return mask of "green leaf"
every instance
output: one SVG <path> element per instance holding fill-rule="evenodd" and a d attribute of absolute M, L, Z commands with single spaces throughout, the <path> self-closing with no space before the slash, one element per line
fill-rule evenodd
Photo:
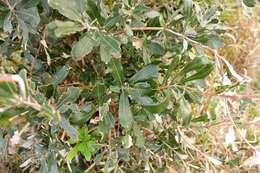
<path fill-rule="evenodd" d="M 220 37 L 216 35 L 209 35 L 208 38 L 208 42 L 207 40 L 206 45 L 214 49 L 216 49 L 220 48 L 224 46 L 224 40 Z"/>
<path fill-rule="evenodd" d="M 102 104 L 104 96 L 105 96 L 105 91 L 106 87 L 105 87 L 104 83 L 97 82 L 95 85 L 93 92 L 93 95 L 100 105 Z"/>
<path fill-rule="evenodd" d="M 81 7 L 84 7 L 85 0 L 49 0 L 48 2 L 51 7 L 58 10 L 61 14 L 70 19 L 75 21 L 82 22 L 82 15 L 84 8 Z"/>
<path fill-rule="evenodd" d="M 184 82 L 192 81 L 193 80 L 202 79 L 209 75 L 212 71 L 214 69 L 214 65 L 212 64 L 207 64 L 202 68 L 198 71 L 198 72 L 193 75 L 190 76 L 183 81 Z"/>
<path fill-rule="evenodd" d="M 40 0 L 23 0 L 17 4 L 16 7 L 16 8 L 20 9 L 24 8 L 25 9 L 33 7 L 35 7 L 39 4 Z"/>
<path fill-rule="evenodd" d="M 96 45 L 97 47 L 97 41 L 93 40 L 89 34 L 87 35 L 86 35 L 76 43 L 73 45 L 72 50 L 71 52 L 72 56 L 76 61 L 81 60 L 81 58 L 85 56 L 91 52 Z"/>
<path fill-rule="evenodd" d="M 79 88 L 73 87 L 69 87 L 67 90 L 67 92 L 63 93 L 60 97 L 56 105 L 58 107 L 56 108 L 60 108 L 63 105 L 68 103 L 72 103 L 76 101 L 79 98 L 81 91 Z"/>
<path fill-rule="evenodd" d="M 77 154 L 80 150 L 80 145 L 82 144 L 78 144 L 70 150 L 67 154 L 66 156 L 66 160 L 71 161 Z"/>
<path fill-rule="evenodd" d="M 192 112 L 191 105 L 187 102 L 185 98 L 181 98 L 179 101 L 179 112 L 182 118 L 182 122 L 184 126 L 190 125 L 188 124 L 190 123 L 192 116 Z"/>
<path fill-rule="evenodd" d="M 162 101 L 158 103 L 148 104 L 143 104 L 143 107 L 148 111 L 152 113 L 160 113 L 166 110 L 169 103 L 170 96 L 168 92 L 168 91 L 163 92 L 165 93 L 165 97 Z"/>
<path fill-rule="evenodd" d="M 154 65 L 149 65 L 143 68 L 139 71 L 133 76 L 130 78 L 130 82 L 135 83 L 142 81 L 144 81 L 148 80 L 152 78 L 156 78 L 158 77 L 158 73 L 160 69 L 158 66 Z"/>
<path fill-rule="evenodd" d="M 113 60 L 112 58 L 108 65 L 112 71 L 112 75 L 116 81 L 120 83 L 122 86 L 123 82 L 123 68 L 120 60 L 118 59 L 113 58 Z"/>
<path fill-rule="evenodd" d="M 58 85 L 59 84 L 66 78 L 69 73 L 70 68 L 69 66 L 65 66 L 61 68 L 54 76 L 51 83 L 54 85 Z"/>
<path fill-rule="evenodd" d="M 60 125 L 65 131 L 68 135 L 69 136 L 74 140 L 77 141 L 78 139 L 78 131 L 70 124 L 68 120 L 63 117 L 62 117 L 60 121 Z"/>
<path fill-rule="evenodd" d="M 191 0 L 183 0 L 184 4 L 183 9 L 184 14 L 186 17 L 190 17 L 192 14 L 193 1 Z"/>
<path fill-rule="evenodd" d="M 83 30 L 85 28 L 81 25 L 70 21 L 62 21 L 56 20 L 52 22 L 47 25 L 48 29 L 48 32 L 49 30 L 51 36 L 61 37 L 63 36 L 72 34 Z"/>
<path fill-rule="evenodd" d="M 133 121 L 133 117 L 130 106 L 128 98 L 125 92 L 123 91 L 121 94 L 120 98 L 119 107 L 119 121 L 122 126 L 122 127 L 126 128 L 130 128 L 131 124 L 132 126 Z"/>
<path fill-rule="evenodd" d="M 136 144 L 135 142 L 136 146 L 137 146 L 141 148 L 144 147 L 145 142 L 143 134 L 139 126 L 135 123 L 134 122 L 134 126 L 133 131 L 136 138 Z"/>
<path fill-rule="evenodd" d="M 31 7 L 33 8 L 25 9 L 21 9 L 17 11 L 17 17 L 25 22 L 25 23 L 30 25 L 30 27 L 35 28 L 40 22 L 40 17 L 38 13 L 38 9 L 35 7 Z"/>
<path fill-rule="evenodd" d="M 12 22 L 11 24 L 12 20 L 11 21 L 12 17 L 12 13 L 10 11 L 5 17 L 3 25 L 3 29 L 5 33 L 6 32 L 11 33 L 13 29 Z"/>
<path fill-rule="evenodd" d="M 97 20 L 100 25 L 102 26 L 104 22 L 104 18 L 102 17 L 100 13 L 102 9 L 99 8 L 97 2 L 98 4 L 98 1 L 88 0 L 87 3 L 86 7 L 86 11 L 89 16 L 92 20 Z"/>
<path fill-rule="evenodd" d="M 115 26 L 116 26 L 116 24 L 121 22 L 123 19 L 124 18 L 120 15 L 118 14 L 114 16 L 112 16 L 106 19 L 104 26 L 106 30 L 110 30 L 111 29 Z"/>
<path fill-rule="evenodd" d="M 243 2 L 246 6 L 250 7 L 254 7 L 256 4 L 256 0 L 243 0 Z"/>
<path fill-rule="evenodd" d="M 121 50 L 120 46 L 119 41 L 112 37 L 104 35 L 103 33 L 99 32 L 97 33 L 100 39 L 100 51 L 101 59 L 103 62 L 108 63 L 110 61 L 112 57 L 117 58 L 121 57 Z"/>

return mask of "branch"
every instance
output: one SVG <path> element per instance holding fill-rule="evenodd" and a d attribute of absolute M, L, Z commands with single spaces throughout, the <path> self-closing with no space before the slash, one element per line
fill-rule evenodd
<path fill-rule="evenodd" d="M 131 29 L 134 31 L 149 31 L 147 30 L 154 31 L 164 31 L 170 33 L 177 36 L 180 39 L 189 41 L 191 43 L 198 45 L 203 48 L 207 50 L 213 54 L 216 60 L 218 68 L 221 69 L 220 60 L 222 60 L 225 64 L 229 70 L 232 75 L 240 82 L 248 81 L 250 80 L 246 78 L 241 76 L 237 73 L 229 62 L 223 57 L 218 54 L 217 50 L 212 48 L 208 46 L 206 46 L 196 41 L 191 39 L 185 35 L 182 34 L 174 31 L 168 28 L 158 27 L 135 27 Z"/>

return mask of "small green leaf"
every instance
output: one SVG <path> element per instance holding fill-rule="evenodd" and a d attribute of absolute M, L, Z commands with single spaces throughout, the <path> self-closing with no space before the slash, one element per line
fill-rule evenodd
<path fill-rule="evenodd" d="M 143 68 L 139 71 L 133 76 L 130 78 L 130 82 L 135 83 L 142 81 L 144 81 L 148 80 L 152 78 L 156 78 L 158 77 L 158 73 L 160 69 L 158 66 L 154 65 L 149 65 Z"/>
<path fill-rule="evenodd" d="M 135 145 L 141 148 L 144 147 L 145 142 L 143 134 L 139 126 L 135 123 L 134 122 L 134 126 L 133 131 L 136 138 L 136 141 Z"/>
<path fill-rule="evenodd" d="M 78 131 L 70 124 L 68 120 L 62 117 L 60 121 L 60 125 L 65 131 L 68 135 L 69 136 L 74 140 L 77 141 L 78 139 Z"/>
<path fill-rule="evenodd" d="M 243 2 L 246 6 L 250 7 L 254 7 L 256 4 L 256 0 L 243 0 Z"/>
<path fill-rule="evenodd" d="M 193 75 L 190 76 L 183 81 L 184 82 L 192 81 L 193 80 L 202 79 L 209 75 L 212 71 L 214 69 L 214 65 L 212 64 L 205 64 L 207 65 L 203 65 L 205 66 L 198 71 L 198 72 Z"/>
<path fill-rule="evenodd" d="M 73 87 L 69 87 L 67 90 L 67 92 L 63 93 L 60 97 L 56 105 L 58 107 L 56 108 L 60 108 L 63 105 L 68 103 L 72 103 L 76 101 L 79 98 L 81 91 L 79 88 Z"/>
<path fill-rule="evenodd" d="M 80 144 L 78 144 L 70 150 L 66 156 L 66 160 L 71 161 L 77 154 L 80 150 Z"/>
<path fill-rule="evenodd" d="M 220 48 L 224 46 L 224 40 L 220 37 L 216 35 L 209 35 L 208 38 L 208 42 L 207 40 L 206 45 L 214 49 L 216 49 Z"/>
<path fill-rule="evenodd" d="M 97 41 L 96 41 L 92 39 L 91 39 L 90 35 L 86 35 L 76 43 L 73 45 L 71 53 L 73 57 L 76 61 L 81 60 L 81 58 L 85 56 L 90 53 L 95 46 L 97 46 Z"/>
<path fill-rule="evenodd" d="M 190 17 L 192 14 L 193 1 L 191 0 L 184 0 L 183 3 L 184 1 L 183 11 L 185 16 Z"/>
<path fill-rule="evenodd" d="M 95 0 L 96 1 L 91 0 L 87 0 L 86 9 L 86 11 L 89 16 L 92 20 L 97 20 L 100 25 L 102 26 L 104 22 L 104 18 L 102 17 L 100 13 L 101 11 L 101 10 L 98 6 L 99 2 Z"/>
<path fill-rule="evenodd" d="M 112 57 L 117 58 L 121 57 L 121 50 L 120 46 L 119 41 L 112 37 L 108 36 L 105 35 L 100 32 L 98 32 L 97 35 L 99 36 L 100 40 L 100 50 L 101 60 L 106 63 L 108 63 Z"/>
<path fill-rule="evenodd" d="M 147 110 L 152 113 L 160 113 L 166 110 L 169 103 L 170 96 L 167 90 L 165 93 L 165 97 L 162 101 L 158 103 L 148 104 L 143 104 L 143 107 Z"/>
<path fill-rule="evenodd" d="M 119 59 L 117 59 L 113 58 L 113 60 L 112 58 L 108 65 L 112 71 L 112 75 L 116 81 L 120 83 L 122 86 L 123 82 L 123 68 L 121 63 Z"/>
<path fill-rule="evenodd" d="M 61 37 L 67 35 L 75 33 L 83 30 L 85 28 L 81 25 L 70 21 L 62 21 L 56 20 L 52 22 L 47 25 L 48 29 L 50 33 L 50 35 L 57 37 Z"/>
<path fill-rule="evenodd" d="M 179 112 L 182 118 L 183 124 L 185 126 L 189 125 L 190 122 L 192 117 L 192 112 L 191 105 L 184 99 L 186 98 L 181 98 L 179 101 Z"/>
<path fill-rule="evenodd" d="M 119 107 L 119 121 L 122 126 L 122 127 L 127 128 L 128 128 L 132 125 L 133 121 L 133 117 L 130 106 L 128 98 L 125 92 L 123 91 L 121 94 L 120 98 Z"/>
<path fill-rule="evenodd" d="M 69 66 L 65 66 L 61 68 L 54 76 L 52 80 L 52 84 L 54 85 L 58 85 L 59 84 L 66 78 L 69 73 L 70 68 Z"/>
<path fill-rule="evenodd" d="M 102 104 L 104 96 L 105 96 L 105 91 L 106 87 L 105 87 L 104 83 L 97 82 L 95 85 L 93 92 L 93 95 L 100 105 Z"/>

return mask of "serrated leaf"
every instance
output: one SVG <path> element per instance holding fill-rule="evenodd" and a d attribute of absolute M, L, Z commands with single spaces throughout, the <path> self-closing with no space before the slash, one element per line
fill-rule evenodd
<path fill-rule="evenodd" d="M 61 68 L 54 76 L 51 83 L 54 85 L 58 85 L 59 84 L 66 78 L 69 73 L 70 68 L 69 66 L 65 66 Z"/>
<path fill-rule="evenodd" d="M 191 0 L 184 0 L 183 3 L 184 1 L 183 11 L 185 16 L 190 17 L 192 14 L 193 1 Z"/>
<path fill-rule="evenodd" d="M 69 136 L 75 141 L 79 140 L 78 139 L 78 131 L 70 124 L 68 120 L 63 117 L 62 117 L 59 123 L 60 125 L 65 131 L 68 135 Z"/>
<path fill-rule="evenodd" d="M 158 73 L 160 69 L 158 66 L 154 65 L 149 65 L 143 68 L 139 71 L 133 76 L 130 78 L 130 82 L 135 83 L 148 80 L 152 78 L 156 78 L 158 77 Z"/>
<path fill-rule="evenodd" d="M 51 7 L 57 10 L 63 15 L 68 18 L 75 21 L 82 22 L 82 15 L 81 15 L 84 9 L 81 8 L 85 6 L 81 5 L 85 3 L 85 0 L 49 0 L 48 2 Z"/>
<path fill-rule="evenodd" d="M 243 0 L 243 2 L 246 6 L 250 7 L 254 7 L 256 4 L 256 0 Z"/>
<path fill-rule="evenodd" d="M 82 91 L 78 88 L 74 87 L 69 87 L 67 90 L 67 92 L 63 93 L 60 97 L 56 105 L 58 109 L 59 108 L 62 106 L 62 105 L 75 102 L 79 97 L 81 92 Z"/>
<path fill-rule="evenodd" d="M 182 118 L 182 122 L 184 126 L 190 125 L 188 124 L 190 123 L 192 116 L 192 112 L 191 105 L 184 99 L 186 98 L 181 98 L 179 101 L 179 112 Z"/>
<path fill-rule="evenodd" d="M 86 35 L 76 43 L 73 45 L 72 50 L 71 52 L 72 56 L 76 61 L 81 60 L 81 58 L 85 56 L 91 52 L 96 45 L 97 47 L 97 41 L 92 39 L 90 36 L 91 35 Z"/>
<path fill-rule="evenodd" d="M 115 81 L 119 82 L 122 86 L 123 82 L 123 67 L 120 60 L 118 59 L 113 58 L 113 60 L 112 58 L 108 65 L 112 71 L 112 76 L 114 77 Z"/>
<path fill-rule="evenodd" d="M 111 59 L 112 57 L 117 58 L 121 57 L 121 50 L 120 46 L 119 41 L 112 37 L 104 35 L 103 33 L 98 32 L 97 34 L 100 39 L 100 50 L 101 60 L 106 63 L 108 63 Z"/>
<path fill-rule="evenodd" d="M 214 65 L 212 64 L 207 64 L 202 68 L 198 71 L 198 72 L 193 75 L 190 76 L 183 81 L 184 82 L 192 81 L 193 80 L 202 79 L 209 75 L 212 71 L 214 69 Z"/>
<path fill-rule="evenodd" d="M 119 107 L 119 121 L 122 126 L 122 127 L 126 128 L 130 128 L 133 122 L 133 117 L 130 106 L 128 98 L 125 92 L 123 91 L 121 94 L 120 98 Z"/>
<path fill-rule="evenodd" d="M 75 33 L 83 30 L 85 28 L 81 25 L 70 21 L 62 21 L 56 20 L 52 22 L 47 25 L 49 32 L 52 32 L 50 33 L 57 37 L 61 37 L 67 35 Z"/>

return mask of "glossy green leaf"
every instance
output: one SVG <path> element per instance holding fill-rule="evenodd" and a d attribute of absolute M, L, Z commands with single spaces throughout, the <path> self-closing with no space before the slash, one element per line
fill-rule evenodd
<path fill-rule="evenodd" d="M 108 63 L 111 59 L 112 57 L 117 58 L 121 57 L 121 50 L 120 46 L 119 41 L 112 37 L 104 35 L 103 33 L 99 32 L 97 34 L 100 39 L 100 50 L 101 60 L 106 63 Z"/>
<path fill-rule="evenodd" d="M 129 102 L 127 95 L 127 94 L 123 91 L 120 96 L 119 109 L 119 121 L 122 126 L 122 127 L 126 128 L 130 128 L 133 122 L 133 117 Z"/>
<path fill-rule="evenodd" d="M 193 80 L 202 79 L 206 77 L 211 73 L 214 68 L 214 65 L 212 64 L 207 64 L 202 68 L 198 71 L 198 72 L 193 75 L 190 76 L 183 81 L 184 82 L 192 81 Z"/>
<path fill-rule="evenodd" d="M 179 101 L 179 112 L 182 118 L 182 122 L 184 126 L 190 125 L 188 124 L 190 123 L 192 116 L 192 112 L 191 105 L 187 102 L 188 101 L 184 99 L 186 98 L 181 98 Z"/>
<path fill-rule="evenodd" d="M 80 60 L 85 56 L 91 52 L 96 45 L 97 47 L 97 41 L 92 39 L 90 35 L 88 35 L 90 34 L 86 35 L 73 45 L 71 53 L 73 57 L 76 61 Z"/>
<path fill-rule="evenodd" d="M 54 76 L 52 80 L 52 84 L 54 85 L 58 85 L 59 84 L 66 78 L 69 73 L 70 68 L 69 66 L 65 66 L 61 68 Z"/>
<path fill-rule="evenodd" d="M 83 30 L 85 28 L 81 25 L 70 21 L 62 21 L 56 20 L 52 22 L 47 25 L 49 31 L 52 35 L 56 37 L 60 37 L 71 34 L 78 32 Z"/>
<path fill-rule="evenodd" d="M 158 73 L 160 69 L 158 66 L 154 65 L 149 65 L 143 68 L 139 71 L 133 76 L 130 78 L 130 82 L 135 83 L 148 80 L 152 78 L 156 78 L 158 77 Z"/>
<path fill-rule="evenodd" d="M 114 77 L 115 81 L 116 81 L 122 85 L 123 83 L 123 69 L 120 59 L 116 59 L 115 58 L 111 59 L 111 60 L 108 65 L 109 65 L 109 66 L 112 71 L 112 76 Z"/>
<path fill-rule="evenodd" d="M 256 4 L 256 0 L 243 0 L 243 2 L 246 6 L 250 7 L 254 7 Z"/>
<path fill-rule="evenodd" d="M 62 105 L 75 102 L 79 97 L 81 92 L 82 91 L 78 88 L 74 87 L 69 87 L 66 92 L 62 94 L 58 100 L 57 105 L 56 103 L 57 108 L 60 108 Z"/>

